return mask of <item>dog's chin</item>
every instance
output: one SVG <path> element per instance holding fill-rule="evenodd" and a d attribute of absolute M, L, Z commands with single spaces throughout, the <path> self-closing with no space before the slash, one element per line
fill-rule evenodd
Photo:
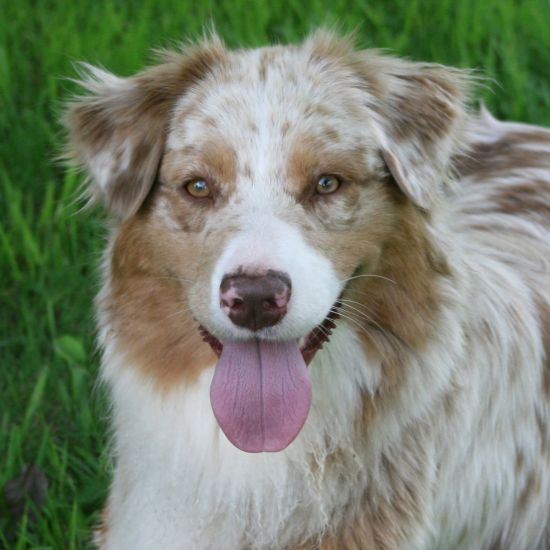
<path fill-rule="evenodd" d="M 312 390 L 308 366 L 315 355 L 329 339 L 338 317 L 339 304 L 335 304 L 322 322 L 306 335 L 289 340 L 275 340 L 261 337 L 257 334 L 248 339 L 220 340 L 201 325 L 200 330 L 203 340 L 208 343 L 218 358 L 210 390 L 210 398 L 213 411 L 220 427 L 233 445 L 246 452 L 275 452 L 284 450 L 299 434 L 307 418 L 311 404 Z"/>

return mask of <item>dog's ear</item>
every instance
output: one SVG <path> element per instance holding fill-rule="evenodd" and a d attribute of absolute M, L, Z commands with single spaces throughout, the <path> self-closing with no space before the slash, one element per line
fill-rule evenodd
<path fill-rule="evenodd" d="M 224 62 L 226 51 L 219 40 L 214 37 L 207 42 L 188 48 L 183 53 L 163 52 L 163 64 L 149 68 L 130 78 L 119 78 L 103 70 L 86 65 L 83 70 L 83 78 L 78 82 L 90 95 L 77 98 L 69 104 L 64 117 L 64 122 L 69 131 L 69 141 L 66 157 L 84 167 L 89 175 L 90 186 L 88 190 L 91 200 L 102 199 L 113 213 L 123 219 L 135 214 L 147 195 L 155 179 L 163 151 L 171 112 L 175 104 L 189 86 L 201 79 L 216 66 Z"/>
<path fill-rule="evenodd" d="M 433 64 L 416 63 L 393 58 L 369 50 L 355 53 L 354 65 L 359 71 L 367 92 L 367 103 L 372 112 L 385 163 L 394 179 L 406 196 L 422 209 L 429 209 L 440 192 L 442 183 L 449 174 L 451 156 L 461 148 L 463 129 L 467 114 L 466 105 L 471 77 L 467 72 Z"/>

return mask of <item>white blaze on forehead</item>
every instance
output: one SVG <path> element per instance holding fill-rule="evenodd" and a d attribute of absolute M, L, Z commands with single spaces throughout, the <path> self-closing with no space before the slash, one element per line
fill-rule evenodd
<path fill-rule="evenodd" d="M 249 78 L 240 78 L 238 70 L 234 71 L 233 78 L 220 84 L 214 80 L 207 80 L 197 87 L 194 93 L 190 93 L 181 98 L 175 110 L 172 124 L 167 141 L 167 149 L 177 150 L 207 142 L 212 135 L 219 137 L 231 144 L 236 150 L 254 162 L 254 168 L 258 168 L 258 163 L 263 161 L 266 152 L 275 145 L 275 138 L 279 135 L 282 122 L 288 114 L 282 108 L 282 89 L 274 94 L 272 89 L 266 91 L 265 86 L 254 78 L 254 57 L 258 58 L 258 52 L 249 55 L 252 64 L 248 70 Z M 205 119 L 215 120 L 215 127 L 210 127 L 205 123 Z"/>
<path fill-rule="evenodd" d="M 269 48 L 232 54 L 230 68 L 225 67 L 207 77 L 192 90 L 182 97 L 175 108 L 166 148 L 176 150 L 208 140 L 212 133 L 228 141 L 238 151 L 247 152 L 255 162 L 260 162 L 266 152 L 270 154 L 287 143 L 289 135 L 297 129 L 301 132 L 318 131 L 321 136 L 323 123 L 340 123 L 342 134 L 339 138 L 349 147 L 356 145 L 357 135 L 351 135 L 358 126 L 349 123 L 357 121 L 358 112 L 366 111 L 364 93 L 356 76 L 343 67 L 329 67 L 326 62 L 312 61 L 311 52 Z M 215 123 L 210 127 L 203 121 L 207 118 Z"/>

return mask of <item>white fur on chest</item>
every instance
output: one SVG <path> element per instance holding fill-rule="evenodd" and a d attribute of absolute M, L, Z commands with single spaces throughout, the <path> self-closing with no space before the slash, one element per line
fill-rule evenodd
<path fill-rule="evenodd" d="M 127 366 L 116 367 L 106 352 L 104 373 L 112 388 L 115 405 L 115 418 L 117 467 L 110 503 L 113 527 L 109 533 L 106 548 L 167 548 L 176 549 L 239 548 L 246 544 L 259 548 L 278 547 L 321 534 L 345 507 L 360 498 L 365 476 L 354 438 L 354 420 L 360 408 L 360 392 L 376 387 L 379 375 L 376 368 L 369 366 L 354 331 L 342 325 L 333 334 L 330 348 L 319 353 L 310 367 L 313 384 L 313 404 L 306 425 L 295 441 L 283 452 L 272 454 L 247 454 L 235 448 L 228 442 L 216 423 L 210 404 L 209 388 L 214 368 L 206 370 L 194 386 L 175 390 L 162 398 Z M 345 455 L 344 466 L 325 468 L 328 456 L 337 449 Z"/>

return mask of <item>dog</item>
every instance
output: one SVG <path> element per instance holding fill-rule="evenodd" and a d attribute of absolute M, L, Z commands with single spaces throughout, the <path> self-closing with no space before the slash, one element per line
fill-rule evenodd
<path fill-rule="evenodd" d="M 215 35 L 175 52 L 164 52 L 159 63 L 127 79 L 88 66 L 81 81 L 86 93 L 67 107 L 68 155 L 88 171 L 90 198 L 104 202 L 113 220 L 102 269 L 102 287 L 96 302 L 103 375 L 112 399 L 114 478 L 94 541 L 101 549 L 525 549 L 550 548 L 550 329 L 550 130 L 496 120 L 487 110 L 470 107 L 478 78 L 467 71 L 398 59 L 374 50 L 356 50 L 352 40 L 321 29 L 296 45 L 229 51 Z"/>

